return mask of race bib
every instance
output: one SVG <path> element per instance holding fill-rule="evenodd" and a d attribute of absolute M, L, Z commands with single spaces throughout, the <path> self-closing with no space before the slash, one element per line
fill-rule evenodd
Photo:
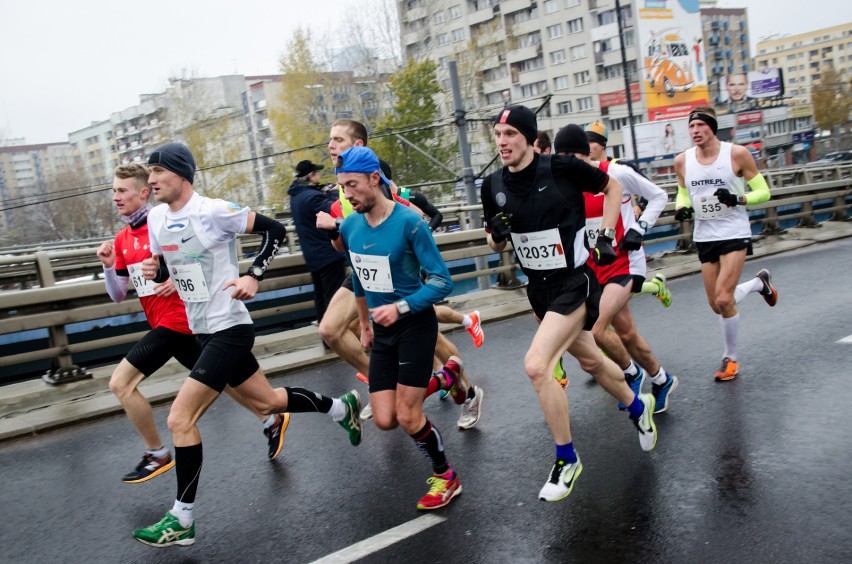
<path fill-rule="evenodd" d="M 175 287 L 179 295 L 184 302 L 205 302 L 210 301 L 210 294 L 200 264 L 194 262 L 194 264 L 170 266 L 169 271 Z"/>
<path fill-rule="evenodd" d="M 558 229 L 554 228 L 549 230 L 530 233 L 511 233 L 513 245 L 517 256 L 523 267 L 534 270 L 548 270 L 567 267 L 564 249 Z"/>
<path fill-rule="evenodd" d="M 142 274 L 142 267 L 141 263 L 126 265 L 130 276 L 131 282 L 139 298 L 155 294 L 154 289 L 155 283 L 151 280 L 145 279 Z"/>
<path fill-rule="evenodd" d="M 602 224 L 602 217 L 596 217 L 594 218 L 587 218 L 585 223 L 586 235 L 588 241 L 589 249 L 594 249 Z"/>
<path fill-rule="evenodd" d="M 715 219 L 725 217 L 729 215 L 733 212 L 733 208 L 721 203 L 715 195 L 709 195 L 705 196 L 699 196 L 694 206 L 694 214 L 696 219 Z"/>
<path fill-rule="evenodd" d="M 361 286 L 367 291 L 378 293 L 389 293 L 394 291 L 389 260 L 387 256 L 368 255 L 355 253 L 350 251 L 351 262 Z"/>

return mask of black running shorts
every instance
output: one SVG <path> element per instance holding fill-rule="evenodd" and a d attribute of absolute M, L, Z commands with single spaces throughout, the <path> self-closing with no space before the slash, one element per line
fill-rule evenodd
<path fill-rule="evenodd" d="M 591 330 L 599 315 L 599 305 L 601 294 L 601 288 L 593 271 L 586 264 L 557 279 L 553 277 L 535 283 L 531 282 L 527 289 L 528 299 L 536 316 L 541 320 L 549 310 L 564 315 L 568 315 L 584 304 L 586 305 L 586 319 L 584 330 Z"/>
<path fill-rule="evenodd" d="M 174 357 L 186 368 L 191 369 L 197 361 L 201 353 L 201 348 L 195 336 L 191 334 L 184 334 L 165 327 L 157 327 L 150 331 L 132 347 L 126 356 L 126 360 L 147 378 L 165 364 L 170 358 Z"/>
<path fill-rule="evenodd" d="M 351 292 L 354 292 L 353 286 L 353 282 L 352 278 L 351 273 L 347 273 L 342 282 L 341 287 Z"/>
<path fill-rule="evenodd" d="M 394 324 L 387 328 L 373 323 L 374 337 L 369 368 L 369 393 L 387 390 L 395 390 L 398 384 L 414 387 L 426 388 L 432 373 L 433 361 L 438 329 L 436 316 L 433 306 L 424 311 L 400 317 Z"/>
<path fill-rule="evenodd" d="M 718 262 L 720 256 L 726 254 L 744 249 L 747 250 L 746 256 L 751 256 L 753 253 L 752 242 L 752 238 L 737 239 L 702 242 L 695 242 L 698 251 L 699 261 L 702 263 L 714 263 Z"/>
<path fill-rule="evenodd" d="M 190 377 L 221 393 L 228 384 L 234 389 L 244 382 L 260 368 L 252 352 L 255 337 L 254 326 L 249 324 L 235 326 L 212 334 L 197 335 L 202 349 L 200 357 L 192 369 Z"/>
<path fill-rule="evenodd" d="M 637 293 L 641 292 L 643 283 L 645 282 L 645 277 L 639 275 L 627 274 L 623 274 L 614 276 L 608 280 L 604 286 L 611 284 L 617 284 L 623 287 L 631 286 L 631 293 Z"/>

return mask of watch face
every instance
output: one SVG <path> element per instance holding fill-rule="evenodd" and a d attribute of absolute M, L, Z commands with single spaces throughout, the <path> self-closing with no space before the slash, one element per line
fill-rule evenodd
<path fill-rule="evenodd" d="M 258 277 L 263 275 L 264 273 L 263 269 L 257 266 L 252 266 L 250 269 L 250 273 L 253 275 Z"/>

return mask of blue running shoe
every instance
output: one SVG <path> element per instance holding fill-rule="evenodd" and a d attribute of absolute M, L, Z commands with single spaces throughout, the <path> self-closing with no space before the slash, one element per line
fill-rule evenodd
<path fill-rule="evenodd" d="M 656 401 L 656 408 L 654 413 L 661 413 L 667 410 L 668 405 L 667 400 L 668 396 L 678 387 L 678 378 L 670 373 L 666 372 L 667 376 L 666 382 L 662 385 L 652 384 L 652 394 Z"/>
<path fill-rule="evenodd" d="M 632 378 L 626 375 L 625 374 L 625 379 L 633 392 L 638 397 L 641 391 L 642 387 L 645 377 L 645 372 L 642 368 L 637 365 L 639 371 L 637 375 Z M 627 408 L 623 403 L 619 401 L 617 405 L 619 410 L 626 410 Z"/>

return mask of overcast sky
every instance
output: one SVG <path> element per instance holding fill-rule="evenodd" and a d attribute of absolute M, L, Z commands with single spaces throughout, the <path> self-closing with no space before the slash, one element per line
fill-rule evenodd
<path fill-rule="evenodd" d="M 140 94 L 165 90 L 169 75 L 179 75 L 185 70 L 196 76 L 216 76 L 226 74 L 277 74 L 278 60 L 297 25 L 323 33 L 338 28 L 349 8 L 360 5 L 358 0 L 283 0 L 262 2 L 255 0 L 150 0 L 136 3 L 113 0 L 1 0 L 0 5 L 0 137 L 25 137 L 28 144 L 65 141 L 69 133 L 110 117 L 111 113 L 138 104 Z M 748 7 L 752 51 L 757 39 L 774 34 L 795 34 L 852 21 L 851 0 L 823 0 L 809 5 L 801 0 L 721 0 L 719 7 Z"/>

